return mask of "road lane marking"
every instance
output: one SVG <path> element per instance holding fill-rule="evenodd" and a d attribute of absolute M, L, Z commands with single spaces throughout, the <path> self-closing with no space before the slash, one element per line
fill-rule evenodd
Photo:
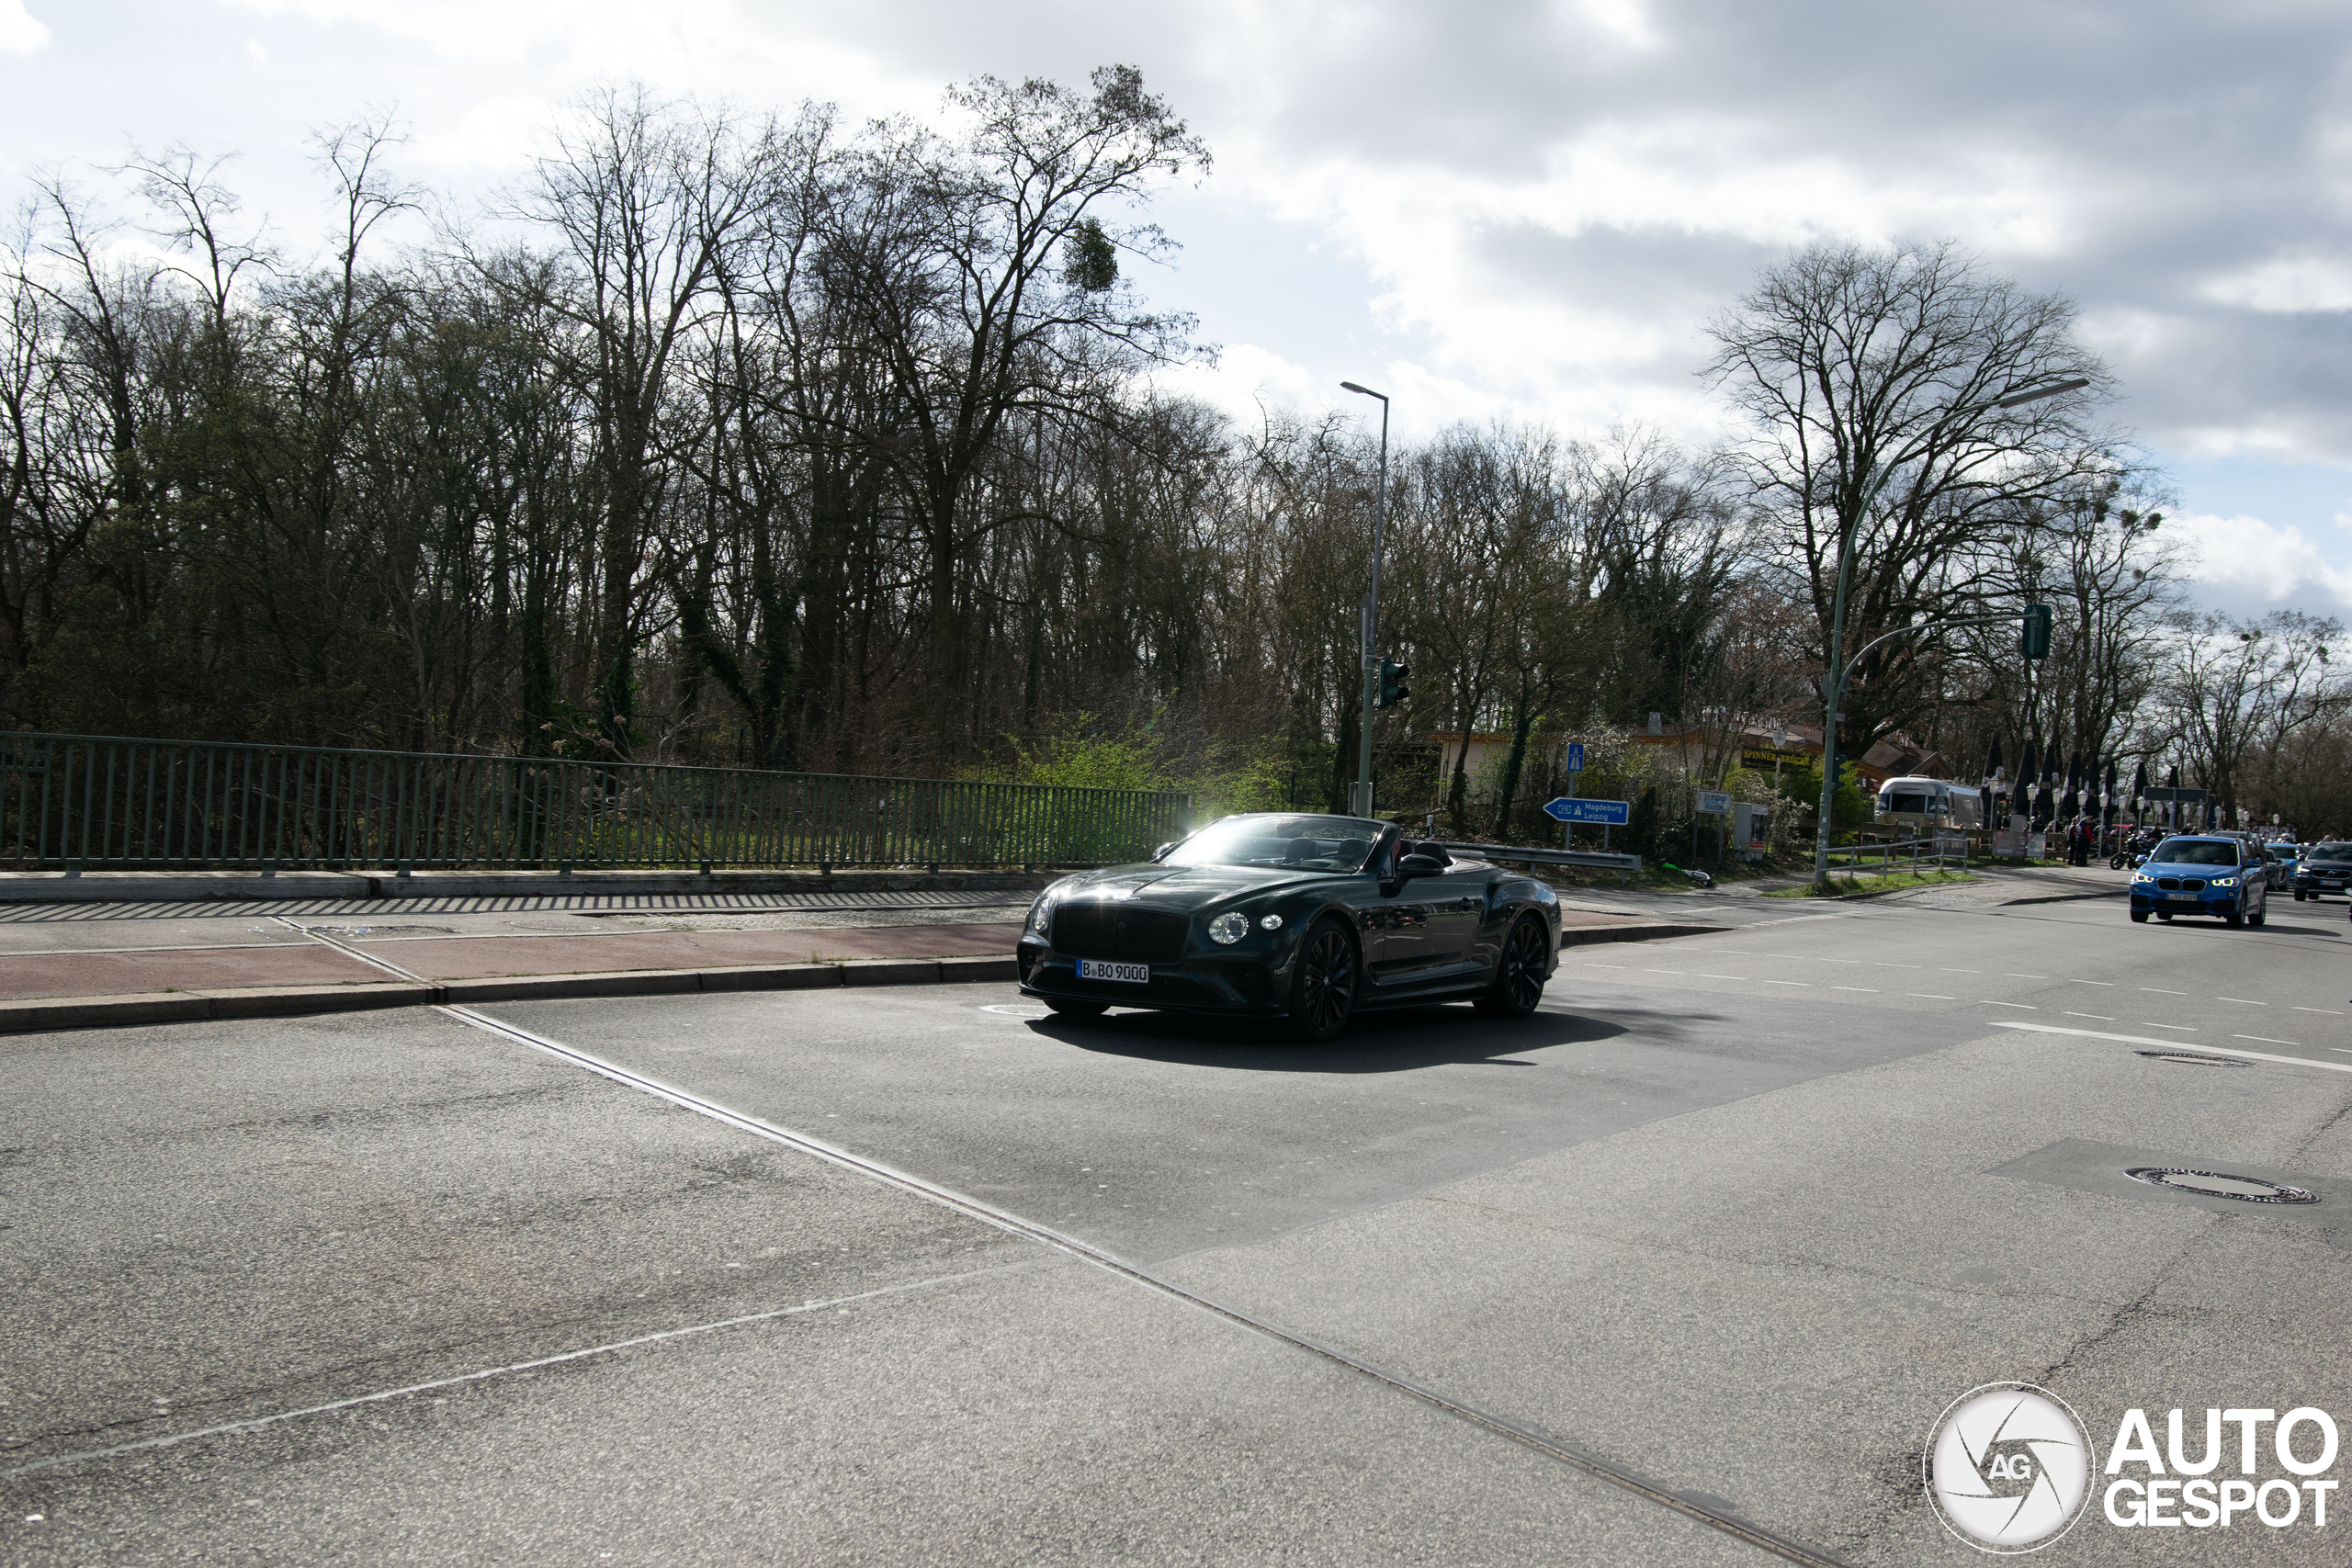
<path fill-rule="evenodd" d="M 2245 1005 L 2267 1006 L 2267 1002 L 2258 1000 L 2226 997 L 2217 997 L 2213 998 Z"/>
<path fill-rule="evenodd" d="M 1746 976 L 1709 972 L 1696 972 L 1700 977 L 1707 977 L 1738 981 L 1747 980 Z"/>
<path fill-rule="evenodd" d="M 1860 964 L 1862 961 L 1840 958 L 1822 956 L 1816 961 L 1838 964 Z"/>
<path fill-rule="evenodd" d="M 1979 974 L 1983 972 L 1972 969 L 1946 967 L 1940 969 L 1939 972 L 1948 973 L 1969 974 Z"/>
<path fill-rule="evenodd" d="M 1991 1026 L 2049 1033 L 2117 1041 L 2127 1043 L 2168 1046 L 2169 1043 L 2137 1036 L 2018 1021 L 1995 1021 Z M 2352 1064 L 2325 1064 L 2312 1058 L 2251 1052 L 2238 1048 L 2200 1044 L 2199 1050 L 2275 1063 L 2352 1073 Z"/>
<path fill-rule="evenodd" d="M 2140 1027 L 2154 1027 L 2181 1032 L 2199 1032 L 2193 1026 L 2183 1026 L 2162 1023 L 2150 1021 L 2142 1021 Z"/>
<path fill-rule="evenodd" d="M 1925 965 L 1894 963 L 1880 961 L 1876 966 L 1905 969 L 1923 969 Z"/>
<path fill-rule="evenodd" d="M 2233 1033 L 2231 1037 L 2260 1043 L 2274 1043 L 2294 1046 L 2301 1046 L 2303 1043 Z"/>
<path fill-rule="evenodd" d="M 2112 987 L 2116 983 L 2092 980 L 2075 979 L 2072 983 L 2100 987 Z"/>
<path fill-rule="evenodd" d="M 2027 1004 L 2018 1004 L 1988 999 L 1979 998 L 1980 1005 L 1998 1006 L 2018 1009 L 2023 1010 L 2040 1010 L 2037 1007 Z"/>
<path fill-rule="evenodd" d="M 1828 988 L 1852 992 L 1861 992 L 1871 994 L 1878 994 L 1877 988 L 1845 986 L 1833 986 Z"/>
<path fill-rule="evenodd" d="M 2067 1016 L 2088 1019 L 2103 1021 L 2115 1021 L 2112 1015 L 2096 1015 L 2079 1012 L 2064 1011 L 2063 1015 Z"/>
<path fill-rule="evenodd" d="M 1809 988 L 1811 983 L 1792 981 L 1777 979 L 1768 979 L 1763 983 L 1781 986 L 1805 987 Z"/>
<path fill-rule="evenodd" d="M 2326 1010 L 2297 1006 L 2292 1010 L 2323 1014 L 2329 1016 L 2345 1016 L 2342 1012 L 2335 1010 Z"/>
<path fill-rule="evenodd" d="M 2137 989 L 2143 992 L 2178 996 L 2188 996 L 2188 992 L 2156 987 L 2138 987 Z"/>
<path fill-rule="evenodd" d="M 1955 997 L 1939 994 L 1924 993 L 1906 993 L 1911 997 L 1928 999 L 1959 999 Z"/>
<path fill-rule="evenodd" d="M 2014 977 L 2045 979 L 2052 978 L 2048 976 L 2004 972 L 2004 977 Z"/>
<path fill-rule="evenodd" d="M 1687 973 L 1683 971 L 1657 968 L 1645 968 L 1641 972 L 1656 974 L 1681 976 Z"/>
<path fill-rule="evenodd" d="M 881 1288 L 867 1292 L 653 1333 L 537 1359 L 221 1425 L 43 1460 L 0 1472 L 0 1478 L 18 1476 L 98 1459 L 171 1447 L 212 1437 L 246 1433 L 307 1416 L 326 1414 L 606 1355 L 652 1344 L 821 1311 L 838 1311 L 853 1303 L 1037 1267 L 1039 1259 L 1025 1260 Z"/>

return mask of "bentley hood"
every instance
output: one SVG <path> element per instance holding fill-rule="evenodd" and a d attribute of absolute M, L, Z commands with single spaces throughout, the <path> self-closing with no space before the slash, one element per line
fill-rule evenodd
<path fill-rule="evenodd" d="M 1120 900 L 1137 898 L 1162 908 L 1199 909 L 1241 898 L 1329 885 L 1343 879 L 1328 873 L 1303 873 L 1274 868 L 1228 866 L 1173 867 L 1147 863 L 1106 868 L 1063 879 L 1049 889 L 1057 899 L 1098 897 Z"/>

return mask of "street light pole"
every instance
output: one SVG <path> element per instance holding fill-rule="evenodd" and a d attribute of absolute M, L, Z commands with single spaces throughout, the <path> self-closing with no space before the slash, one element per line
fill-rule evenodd
<path fill-rule="evenodd" d="M 1388 431 L 1389 397 L 1350 381 L 1343 381 L 1342 389 L 1378 400 L 1383 406 L 1375 498 L 1375 520 L 1372 544 L 1371 585 L 1361 621 L 1362 706 L 1358 774 L 1354 804 L 1357 816 L 1370 817 L 1373 811 L 1372 731 L 1375 706 L 1377 661 L 1375 649 L 1385 511 L 1385 457 Z"/>
<path fill-rule="evenodd" d="M 1814 886 L 1817 891 L 1828 889 L 1828 861 L 1838 776 L 1838 718 L 1844 683 L 1843 633 L 1855 537 L 1871 506 L 1896 472 L 1920 454 L 1907 449 L 1888 459 L 1840 530 L 1838 570 L 1833 599 L 1833 613 L 1826 640 L 1827 660 L 1824 677 L 1825 721 L 1822 736 L 1822 783 L 1818 806 Z M 2088 378 L 2077 378 L 2043 386 L 2014 391 L 1969 411 L 1976 414 L 2008 409 L 2087 387 Z"/>

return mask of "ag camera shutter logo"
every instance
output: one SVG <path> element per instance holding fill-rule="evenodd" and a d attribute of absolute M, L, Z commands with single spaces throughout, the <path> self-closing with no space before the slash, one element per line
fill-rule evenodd
<path fill-rule="evenodd" d="M 1962 1396 L 1938 1419 L 1923 1459 L 1926 1490 L 1941 1521 L 1955 1536 L 1980 1550 L 1997 1554 L 2029 1553 L 2059 1539 L 2083 1515 L 2095 1460 L 2086 1428 L 2068 1405 L 2035 1384 L 2008 1382 L 1984 1385 Z"/>

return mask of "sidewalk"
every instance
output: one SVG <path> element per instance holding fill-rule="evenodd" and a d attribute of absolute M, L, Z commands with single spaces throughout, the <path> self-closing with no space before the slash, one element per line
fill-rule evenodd
<path fill-rule="evenodd" d="M 532 998 L 1012 980 L 1019 922 L 1017 908 L 1002 920 L 747 930 L 558 931 L 530 934 L 455 931 L 409 935 L 363 926 L 251 927 L 233 934 L 265 939 L 170 943 L 187 926 L 158 924 L 149 940 L 111 919 L 101 929 L 119 946 L 0 953 L 0 1032 Z M 1564 910 L 1564 945 L 1657 938 L 1714 929 L 1710 926 L 1586 911 Z"/>

